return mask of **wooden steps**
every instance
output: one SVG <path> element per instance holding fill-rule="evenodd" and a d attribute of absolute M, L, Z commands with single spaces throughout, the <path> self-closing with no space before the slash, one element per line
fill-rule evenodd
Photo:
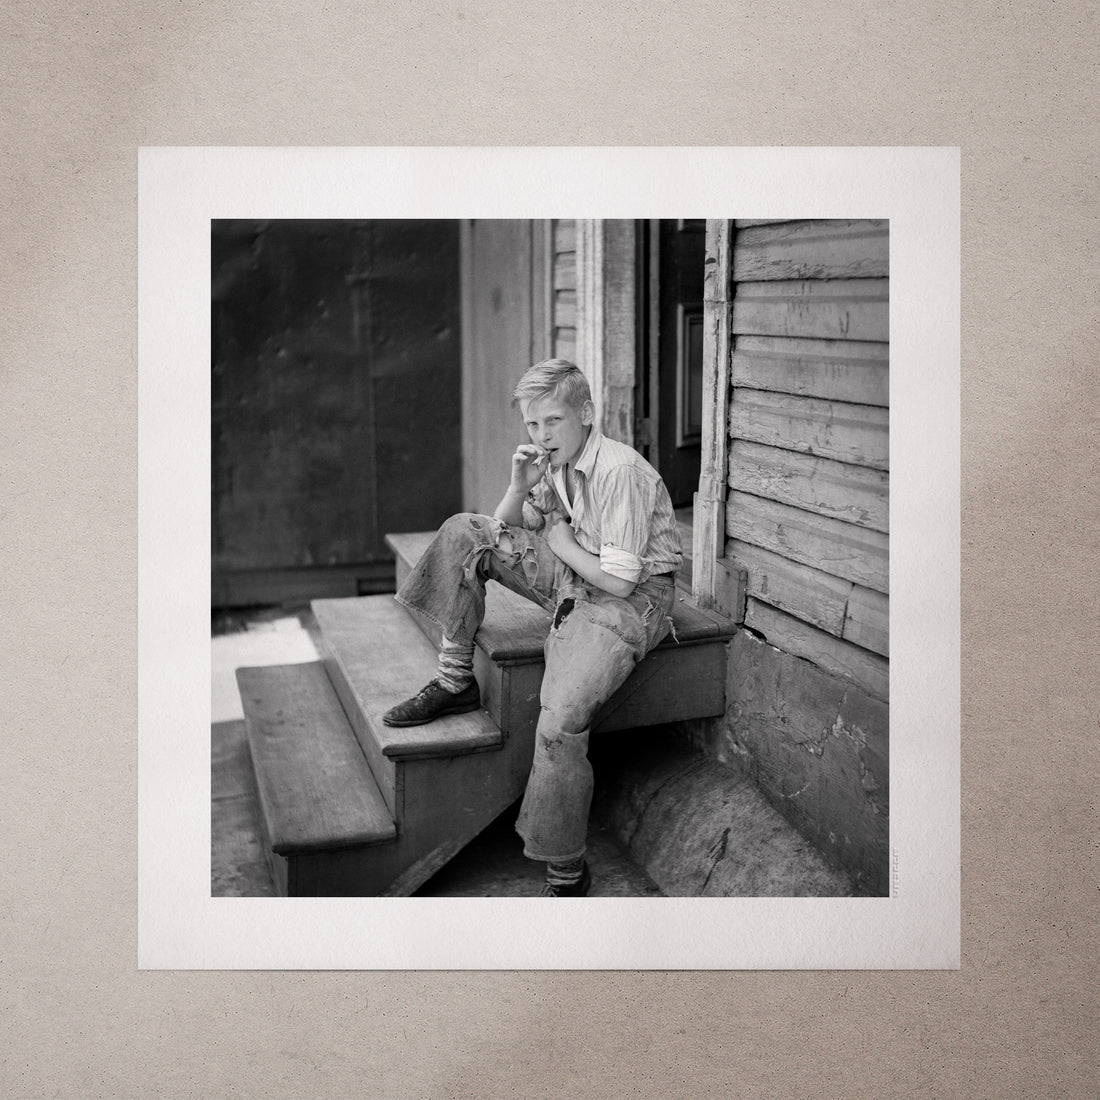
<path fill-rule="evenodd" d="M 435 675 L 438 635 L 430 624 L 410 617 L 389 595 L 315 600 L 312 606 L 320 631 L 323 662 L 237 670 L 268 854 L 279 892 L 293 896 L 407 896 L 413 892 L 521 795 L 530 769 L 543 668 L 542 649 L 551 618 L 535 605 L 491 583 L 486 618 L 475 647 L 475 667 L 485 710 L 399 730 L 385 726 L 381 715 L 395 703 L 414 694 Z M 673 617 L 678 642 L 670 638 L 650 654 L 602 710 L 595 730 L 612 730 L 721 714 L 725 705 L 726 649 L 735 625 L 718 615 L 696 609 L 680 591 Z M 402 580 L 431 538 L 430 533 L 388 537 Z"/>
<path fill-rule="evenodd" d="M 610 731 L 723 714 L 725 703 L 726 646 L 737 625 L 717 613 L 696 607 L 687 594 L 678 589 L 672 615 L 674 631 L 639 664 L 629 679 L 604 706 L 593 728 L 597 731 Z M 495 583 L 488 584 L 485 620 L 475 642 L 475 669 L 487 710 L 498 726 L 505 731 L 531 733 L 537 720 L 543 665 L 543 645 L 550 626 L 550 615 L 539 607 Z M 395 553 L 397 582 L 401 584 L 434 536 L 430 532 L 389 535 L 386 540 Z M 439 627 L 422 616 L 413 616 L 434 646 L 439 644 Z"/>
<path fill-rule="evenodd" d="M 396 826 L 355 739 L 350 736 L 344 712 L 322 663 L 312 663 L 237 669 L 237 679 L 245 711 L 247 732 L 269 860 L 281 893 L 287 893 L 296 867 L 319 854 L 392 842 L 396 836 Z"/>
<path fill-rule="evenodd" d="M 324 663 L 237 671 L 271 863 L 280 892 L 294 896 L 409 895 L 522 794 L 533 750 L 533 738 L 504 737 L 484 711 L 444 718 L 427 726 L 393 730 L 380 720 L 387 707 L 420 689 L 436 672 L 435 650 L 389 595 L 317 602 L 315 609 L 326 654 Z M 372 827 L 364 829 L 363 815 L 335 818 L 329 806 L 370 804 Z"/>
<path fill-rule="evenodd" d="M 442 718 L 423 726 L 391 729 L 382 722 L 383 713 L 397 703 L 413 695 L 435 675 L 437 650 L 415 627 L 403 609 L 389 595 L 313 601 L 312 608 L 322 634 L 323 660 L 359 743 L 392 813 L 398 814 L 400 764 L 405 761 L 456 756 L 500 748 L 504 741 L 500 730 L 484 711 Z"/>

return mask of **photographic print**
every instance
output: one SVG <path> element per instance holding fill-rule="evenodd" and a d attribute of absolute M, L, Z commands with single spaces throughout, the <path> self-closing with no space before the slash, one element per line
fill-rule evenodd
<path fill-rule="evenodd" d="M 174 633 L 149 624 L 142 731 L 141 828 L 144 965 L 243 966 L 887 966 L 950 965 L 957 948 L 957 640 L 948 625 L 957 583 L 957 216 L 918 254 L 922 171 L 957 201 L 957 157 L 941 150 L 144 150 L 141 255 L 143 428 L 162 415 L 190 435 L 143 434 L 142 470 L 151 489 L 173 468 L 188 494 L 174 513 L 143 496 L 143 607 L 170 557 L 180 566 Z M 170 895 L 232 931 L 164 940 Z M 148 858 L 156 835 L 171 836 L 182 857 L 173 870 Z M 163 285 L 172 249 L 179 249 L 185 292 Z M 180 717 L 175 732 L 146 720 L 163 705 Z M 175 828 L 153 792 L 174 783 Z M 936 279 L 941 313 L 913 309 Z M 938 555 L 956 575 L 912 575 Z M 912 165 L 912 184 L 897 184 L 899 162 Z M 574 935 L 560 934 L 562 900 Z M 441 925 L 467 938 L 432 938 Z"/>

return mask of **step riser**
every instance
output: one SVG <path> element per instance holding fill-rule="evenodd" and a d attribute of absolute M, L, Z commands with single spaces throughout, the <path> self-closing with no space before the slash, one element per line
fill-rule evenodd
<path fill-rule="evenodd" d="M 258 779 L 257 760 L 249 739 L 249 750 L 252 766 L 251 772 L 252 790 L 257 805 L 260 809 L 259 819 L 261 844 L 278 896 L 288 896 L 288 879 L 287 860 L 274 852 L 266 815 L 263 806 L 263 796 Z"/>
<path fill-rule="evenodd" d="M 406 774 L 408 794 L 396 844 L 295 855 L 284 859 L 267 849 L 278 889 L 287 896 L 409 896 L 520 796 L 525 785 L 533 752 L 533 738 L 510 738 L 502 750 L 459 757 L 408 761 L 401 765 Z"/>
<path fill-rule="evenodd" d="M 629 679 L 606 703 L 594 725 L 594 730 L 611 731 L 675 721 L 718 716 L 724 713 L 727 644 L 724 639 L 711 642 L 660 648 L 645 656 Z M 542 662 L 496 664 L 482 649 L 475 647 L 474 668 L 485 708 L 504 734 L 532 732 L 539 717 L 541 683 L 545 667 Z M 426 636 L 438 646 L 440 628 L 421 614 L 410 613 Z M 669 691 L 669 685 L 676 685 L 676 691 Z"/>
<path fill-rule="evenodd" d="M 669 638 L 643 659 L 626 683 L 604 704 L 593 729 L 608 732 L 667 722 L 720 716 L 725 711 L 725 682 L 731 622 L 709 612 L 703 612 L 681 597 L 673 613 L 679 624 L 678 641 Z M 496 616 L 523 623 L 524 643 L 510 654 L 500 652 L 500 629 L 479 634 L 473 663 L 487 711 L 503 731 L 530 734 L 538 720 L 540 687 L 545 665 L 539 656 L 539 612 L 517 613 L 516 607 L 534 607 L 492 583 L 487 590 L 487 624 Z M 386 539 L 395 553 L 395 573 L 399 584 L 405 580 L 431 537 L 423 534 L 390 536 Z M 413 612 L 412 618 L 436 649 L 441 639 L 440 627 L 424 616 Z"/>

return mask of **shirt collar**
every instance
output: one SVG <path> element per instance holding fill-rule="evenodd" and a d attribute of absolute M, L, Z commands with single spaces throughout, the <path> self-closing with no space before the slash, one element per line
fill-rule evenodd
<path fill-rule="evenodd" d="M 589 477 L 599 451 L 602 438 L 602 434 L 597 426 L 593 424 L 585 444 L 576 461 L 573 465 L 574 470 Z"/>

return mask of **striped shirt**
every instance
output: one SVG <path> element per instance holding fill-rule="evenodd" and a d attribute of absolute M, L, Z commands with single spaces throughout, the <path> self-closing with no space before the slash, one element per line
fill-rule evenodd
<path fill-rule="evenodd" d="M 528 495 L 523 506 L 524 526 L 537 532 L 542 529 L 547 514 L 557 511 L 570 520 L 579 545 L 587 552 L 599 556 L 603 571 L 632 583 L 640 583 L 651 576 L 678 570 L 683 560 L 681 542 L 668 491 L 656 470 L 629 445 L 609 439 L 593 426 L 576 462 L 569 470 L 573 506 L 569 506 L 564 471 L 547 469 Z"/>

